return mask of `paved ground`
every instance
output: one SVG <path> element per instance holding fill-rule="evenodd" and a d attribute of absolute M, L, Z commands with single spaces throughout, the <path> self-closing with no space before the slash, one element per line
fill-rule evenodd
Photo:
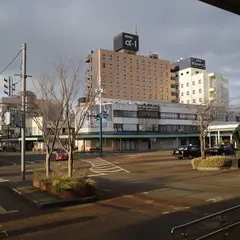
<path fill-rule="evenodd" d="M 2 227 L 2 231 L 6 231 L 10 239 L 50 239 L 55 238 L 66 239 L 66 235 L 69 239 L 142 239 L 169 239 L 170 229 L 174 226 L 234 205 L 239 204 L 239 196 L 240 192 L 239 185 L 240 175 L 238 170 L 226 170 L 219 172 L 203 172 L 192 170 L 189 160 L 177 160 L 166 155 L 156 153 L 146 154 L 142 154 L 115 156 L 106 156 L 103 160 L 97 159 L 87 160 L 96 171 L 95 179 L 104 196 L 112 197 L 97 203 L 58 209 L 40 211 L 31 206 L 20 197 L 10 192 L 2 186 L 0 192 L 0 206 L 0 223 Z M 0 178 L 5 171 L 4 179 L 17 179 L 13 176 L 16 166 L 0 168 Z M 40 163 L 28 164 L 27 168 L 39 167 Z M 228 216 L 228 220 L 233 218 L 235 216 Z M 75 165 L 82 164 L 80 160 Z M 239 216 L 240 210 L 236 215 Z"/>

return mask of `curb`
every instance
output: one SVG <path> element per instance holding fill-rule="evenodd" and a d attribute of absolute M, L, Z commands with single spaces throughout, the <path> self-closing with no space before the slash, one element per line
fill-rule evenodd
<path fill-rule="evenodd" d="M 232 170 L 230 169 L 235 170 L 235 168 L 229 167 L 223 167 L 225 168 L 217 167 L 205 167 L 207 168 L 202 167 L 198 167 L 197 170 L 204 171 L 204 170 L 209 171 L 215 171 L 228 170 Z"/>
<path fill-rule="evenodd" d="M 16 188 L 10 186 L 9 183 L 5 183 L 4 185 L 8 187 L 10 190 L 29 201 L 30 203 L 34 204 L 37 208 L 42 209 L 53 207 L 67 206 L 77 204 L 81 204 L 90 203 L 94 202 L 98 200 L 98 198 L 97 194 L 89 197 L 74 199 L 64 199 L 64 198 L 57 201 L 41 203 L 36 200 L 34 200 L 22 191 L 21 191 Z"/>

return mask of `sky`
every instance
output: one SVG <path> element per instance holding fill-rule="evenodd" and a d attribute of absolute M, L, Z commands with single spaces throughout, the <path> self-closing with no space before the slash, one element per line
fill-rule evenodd
<path fill-rule="evenodd" d="M 46 74 L 51 75 L 55 73 L 53 63 L 63 58 L 77 58 L 83 61 L 88 53 L 99 48 L 113 49 L 113 37 L 122 32 L 134 33 L 136 23 L 140 40 L 140 55 L 147 55 L 151 52 L 157 52 L 160 58 L 175 61 L 181 58 L 194 57 L 205 59 L 208 72 L 216 72 L 224 74 L 229 80 L 230 88 L 230 97 L 236 101 L 240 88 L 239 76 L 240 72 L 240 33 L 239 29 L 240 17 L 231 13 L 227 12 L 195 0 L 120 0 L 43 0 L 39 1 L 27 0 L 0 0 L 0 7 L 0 72 L 10 62 L 20 49 L 23 43 L 27 42 L 27 73 L 37 79 Z M 19 56 L 8 70 L 0 78 L 0 95 L 2 96 L 4 83 L 3 78 L 20 72 L 21 60 Z M 27 78 L 27 89 L 33 90 L 32 79 Z M 18 83 L 17 90 L 21 87 Z"/>

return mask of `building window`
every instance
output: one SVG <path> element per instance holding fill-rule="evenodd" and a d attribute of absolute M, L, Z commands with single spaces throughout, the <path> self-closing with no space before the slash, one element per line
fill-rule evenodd
<path fill-rule="evenodd" d="M 200 72 L 196 71 L 196 75 L 197 74 Z"/>
<path fill-rule="evenodd" d="M 126 83 L 124 83 L 124 88 L 126 88 Z"/>
<path fill-rule="evenodd" d="M 123 67 L 124 71 L 126 71 L 126 66 Z"/>
<path fill-rule="evenodd" d="M 181 88 L 185 87 L 183 86 L 185 85 L 181 84 Z"/>
<path fill-rule="evenodd" d="M 166 99 L 167 100 L 170 98 L 167 96 Z"/>
<path fill-rule="evenodd" d="M 148 73 L 151 74 L 151 70 L 149 70 Z"/>
<path fill-rule="evenodd" d="M 143 59 L 142 64 L 143 65 L 145 65 L 145 61 Z"/>
<path fill-rule="evenodd" d="M 193 80 L 192 85 L 195 85 L 195 81 L 194 82 Z"/>
<path fill-rule="evenodd" d="M 182 91 L 181 96 L 184 96 L 184 93 Z"/>
<path fill-rule="evenodd" d="M 161 87 L 161 92 L 163 92 L 163 87 Z"/>
<path fill-rule="evenodd" d="M 106 60 L 104 59 L 106 59 L 106 55 L 104 54 L 102 54 L 102 59 Z"/>
<path fill-rule="evenodd" d="M 124 74 L 124 79 L 126 79 L 126 74 Z"/>
<path fill-rule="evenodd" d="M 168 77 L 168 72 L 166 72 L 166 77 Z"/>
<path fill-rule="evenodd" d="M 109 86 L 113 86 L 113 83 L 112 82 L 108 83 L 111 85 Z"/>
<path fill-rule="evenodd" d="M 140 61 L 136 60 L 136 64 L 140 63 L 138 62 Z"/>
<path fill-rule="evenodd" d="M 113 91 L 111 89 L 110 93 L 111 97 L 113 95 Z"/>
<path fill-rule="evenodd" d="M 146 86 L 144 84 L 143 86 L 143 90 L 146 90 Z"/>
<path fill-rule="evenodd" d="M 118 74 L 116 75 L 119 80 L 120 75 Z"/>
<path fill-rule="evenodd" d="M 191 101 L 187 100 L 187 104 L 191 103 L 189 102 Z"/>
<path fill-rule="evenodd" d="M 149 78 L 149 82 L 151 82 L 151 78 Z"/>
<path fill-rule="evenodd" d="M 130 96 L 131 97 L 133 97 L 133 93 L 131 91 Z"/>
<path fill-rule="evenodd" d="M 130 63 L 131 65 L 132 63 L 132 58 L 129 59 Z"/>
<path fill-rule="evenodd" d="M 185 102 L 181 101 L 182 104 Z"/>
<path fill-rule="evenodd" d="M 166 84 L 168 84 L 168 80 L 166 80 Z"/>
<path fill-rule="evenodd" d="M 200 78 L 198 82 L 199 82 L 199 83 L 200 85 L 202 81 L 201 80 Z"/>
<path fill-rule="evenodd" d="M 117 61 L 119 61 L 119 56 L 117 56 Z"/>
<path fill-rule="evenodd" d="M 119 70 L 119 65 L 116 66 L 117 70 Z"/>
<path fill-rule="evenodd" d="M 161 100 L 163 100 L 163 95 L 161 95 Z"/>
<path fill-rule="evenodd" d="M 133 86 L 131 83 L 130 86 L 131 90 Z"/>
<path fill-rule="evenodd" d="M 112 55 L 109 55 L 109 59 L 112 60 Z"/>
<path fill-rule="evenodd" d="M 189 91 L 187 91 L 187 95 L 189 95 Z"/>
<path fill-rule="evenodd" d="M 139 93 L 137 93 L 137 98 L 139 98 Z"/>
<path fill-rule="evenodd" d="M 120 96 L 120 92 L 118 90 L 117 92 L 117 96 Z"/>
<path fill-rule="evenodd" d="M 192 93 L 195 94 L 195 90 L 193 90 Z"/>
<path fill-rule="evenodd" d="M 110 69 L 112 69 L 112 64 L 110 64 Z"/>
<path fill-rule="evenodd" d="M 189 83 L 187 82 L 186 86 L 189 87 Z"/>
<path fill-rule="evenodd" d="M 163 74 L 160 70 L 160 76 L 163 76 Z"/>
<path fill-rule="evenodd" d="M 193 103 L 196 103 L 196 101 L 197 100 L 193 99 Z"/>
<path fill-rule="evenodd" d="M 160 64 L 159 67 L 162 68 L 162 64 Z"/>
<path fill-rule="evenodd" d="M 110 77 L 111 79 L 113 75 L 111 74 L 113 73 L 110 73 Z"/>
<path fill-rule="evenodd" d="M 145 69 L 143 69 L 142 72 L 145 73 Z"/>
<path fill-rule="evenodd" d="M 202 89 L 199 89 L 199 93 L 202 93 Z"/>
<path fill-rule="evenodd" d="M 137 85 L 137 89 L 139 89 L 139 85 Z"/>
<path fill-rule="evenodd" d="M 132 75 L 130 75 L 130 80 L 132 80 Z"/>
<path fill-rule="evenodd" d="M 118 83 L 117 81 L 117 87 L 121 86 L 120 85 L 119 81 Z"/>
<path fill-rule="evenodd" d="M 199 102 L 202 103 L 202 98 L 199 98 Z"/>
<path fill-rule="evenodd" d="M 124 96 L 125 98 L 127 94 L 126 93 L 125 91 L 123 95 L 124 95 Z"/>
<path fill-rule="evenodd" d="M 166 88 L 166 92 L 168 92 L 168 88 Z"/>
<path fill-rule="evenodd" d="M 106 63 L 102 63 L 102 68 L 105 68 L 106 67 Z"/>
<path fill-rule="evenodd" d="M 137 76 L 137 81 L 139 81 L 139 76 Z"/>

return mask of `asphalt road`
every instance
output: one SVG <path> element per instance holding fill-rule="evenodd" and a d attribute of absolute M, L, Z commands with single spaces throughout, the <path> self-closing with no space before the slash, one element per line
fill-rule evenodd
<path fill-rule="evenodd" d="M 3 187 L 0 188 L 0 200 L 0 206 L 4 209 L 0 215 L 0 223 L 11 239 L 66 239 L 66 235 L 69 239 L 110 239 L 171 239 L 170 230 L 173 226 L 184 223 L 220 210 L 239 204 L 239 182 L 240 178 L 238 170 L 234 171 L 225 170 L 220 172 L 203 172 L 192 170 L 189 160 L 177 160 L 166 155 L 164 156 L 159 153 L 145 154 L 106 156 L 104 162 L 97 159 L 86 159 L 96 172 L 95 178 L 102 195 L 102 201 L 92 204 L 40 211 Z M 4 170 L 10 179 L 15 179 L 11 175 L 18 166 L 7 166 L 0 169 L 0 177 Z M 233 215 L 226 216 L 228 220 L 234 220 L 240 211 Z M 214 222 L 208 222 L 207 227 L 214 227 L 217 223 L 215 218 Z M 196 228 L 189 230 L 193 237 Z M 41 163 L 27 165 L 32 168 Z M 110 170 L 115 168 L 115 172 Z M 124 170 L 117 169 L 119 167 Z"/>

